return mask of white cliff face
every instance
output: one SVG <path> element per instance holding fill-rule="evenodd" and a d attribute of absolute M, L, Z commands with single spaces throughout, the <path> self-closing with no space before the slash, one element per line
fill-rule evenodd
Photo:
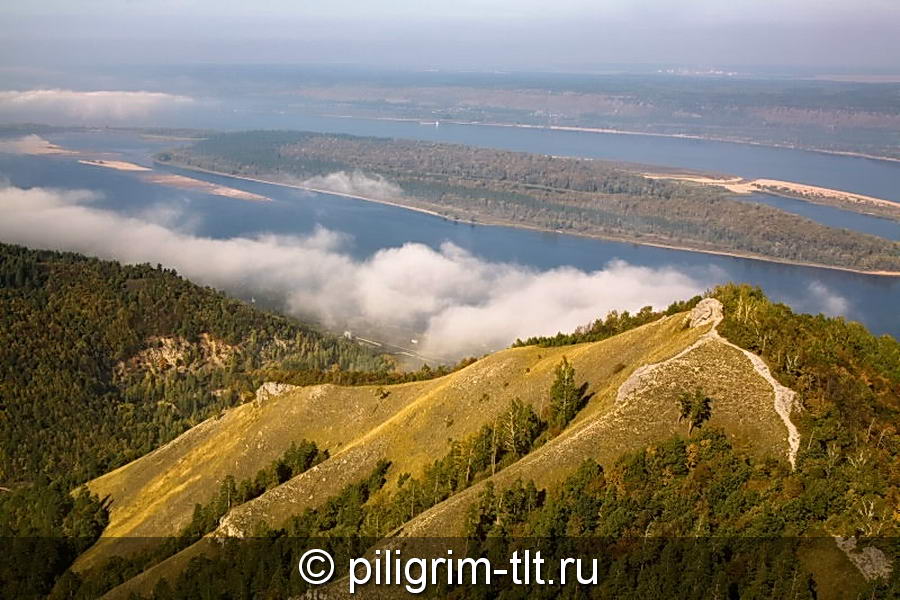
<path fill-rule="evenodd" d="M 881 550 L 873 546 L 868 546 L 857 550 L 857 540 L 853 537 L 835 537 L 836 544 L 847 556 L 851 562 L 855 565 L 863 577 L 868 581 L 880 578 L 889 578 L 893 570 L 891 562 Z"/>
<path fill-rule="evenodd" d="M 720 301 L 714 298 L 704 298 L 691 310 L 689 326 L 693 328 L 701 327 L 711 323 L 714 327 L 724 318 L 723 310 L 723 306 Z"/>
<path fill-rule="evenodd" d="M 256 391 L 254 402 L 259 405 L 272 398 L 294 390 L 299 388 L 299 386 L 289 384 L 274 382 L 264 382 Z"/>

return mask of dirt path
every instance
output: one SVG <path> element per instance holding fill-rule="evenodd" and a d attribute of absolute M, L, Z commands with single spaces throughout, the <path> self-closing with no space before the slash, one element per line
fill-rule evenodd
<path fill-rule="evenodd" d="M 693 344 L 667 360 L 643 366 L 636 370 L 619 388 L 616 398 L 616 404 L 620 403 L 640 386 L 648 375 L 663 366 L 679 359 L 703 344 L 715 342 L 734 348 L 748 358 L 757 373 L 772 386 L 774 397 L 774 408 L 788 430 L 788 459 L 793 470 L 796 466 L 796 456 L 799 448 L 800 434 L 789 416 L 796 406 L 796 392 L 780 384 L 773 376 L 762 358 L 732 343 L 720 335 L 716 328 L 724 317 L 722 304 L 717 299 L 705 298 L 690 313 L 690 327 L 698 327 L 712 324 L 711 329 Z"/>

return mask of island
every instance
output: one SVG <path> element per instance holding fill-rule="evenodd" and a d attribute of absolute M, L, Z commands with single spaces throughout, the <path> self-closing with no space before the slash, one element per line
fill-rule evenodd
<path fill-rule="evenodd" d="M 544 155 L 433 142 L 292 131 L 251 131 L 216 134 L 193 144 L 157 154 L 157 163 L 322 191 L 341 193 L 367 200 L 390 203 L 468 223 L 505 225 L 673 248 L 895 276 L 900 274 L 900 243 L 866 234 L 828 227 L 771 206 L 738 200 L 729 190 L 683 181 L 648 178 L 634 167 L 599 160 Z"/>

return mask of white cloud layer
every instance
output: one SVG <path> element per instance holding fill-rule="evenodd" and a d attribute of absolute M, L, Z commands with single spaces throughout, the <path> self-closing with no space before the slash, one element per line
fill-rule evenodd
<path fill-rule="evenodd" d="M 62 89 L 38 89 L 21 91 L 0 91 L 0 113 L 10 113 L 14 115 L 31 116 L 65 117 L 91 121 L 98 120 L 124 120 L 144 117 L 162 110 L 168 110 L 195 103 L 192 97 L 157 92 L 135 91 L 77 91 Z"/>
<path fill-rule="evenodd" d="M 88 206 L 95 197 L 91 192 L 5 186 L 0 189 L 0 240 L 36 247 L 72 250 L 125 262 L 157 262 L 170 266 L 195 281 L 227 290 L 236 290 L 281 299 L 289 312 L 299 316 L 315 316 L 329 326 L 340 327 L 350 321 L 423 332 L 422 353 L 450 358 L 480 353 L 506 346 L 517 338 L 568 331 L 614 309 L 635 310 L 647 304 L 660 307 L 703 291 L 707 284 L 669 268 L 655 269 L 614 262 L 593 273 L 565 267 L 542 272 L 516 265 L 484 261 L 448 242 L 437 250 L 415 243 L 379 251 L 365 261 L 356 260 L 341 251 L 345 237 L 323 229 L 308 237 L 263 235 L 255 238 L 210 239 L 170 229 L 165 224 L 127 217 Z"/>

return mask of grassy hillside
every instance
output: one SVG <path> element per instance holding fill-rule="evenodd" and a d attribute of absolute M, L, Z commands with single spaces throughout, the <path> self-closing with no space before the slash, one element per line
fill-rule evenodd
<path fill-rule="evenodd" d="M 0 499 L 3 534 L 51 539 L 41 572 L 10 555 L 0 560 L 0 574 L 21 587 L 1 588 L 12 597 L 40 597 L 77 555 L 74 567 L 57 580 L 53 597 L 177 597 L 300 594 L 301 582 L 278 570 L 292 566 L 301 538 L 355 539 L 354 552 L 442 536 L 470 536 L 472 552 L 491 552 L 515 538 L 549 536 L 549 554 L 576 538 L 618 540 L 605 592 L 635 596 L 677 571 L 678 586 L 726 573 L 720 584 L 741 595 L 781 595 L 790 588 L 797 598 L 839 598 L 882 593 L 896 583 L 899 481 L 900 343 L 843 320 L 796 314 L 747 286 L 726 286 L 662 312 L 610 315 L 570 335 L 532 339 L 452 370 L 390 375 L 385 361 L 360 348 L 186 282 L 163 268 L 125 266 L 72 255 L 3 246 L 0 265 L 2 331 L 3 450 L 17 479 L 8 479 Z M 667 539 L 725 540 L 727 550 L 705 562 L 704 573 Z M 207 534 L 258 541 L 221 545 L 199 537 Z M 763 553 L 752 539 L 785 540 Z M 840 544 L 859 543 L 866 555 L 839 548 Z M 655 537 L 652 548 L 623 541 Z M 93 471 L 85 490 L 68 494 Z"/>
<path fill-rule="evenodd" d="M 686 422 L 678 422 L 677 395 L 698 385 L 717 399 L 708 427 L 723 428 L 735 447 L 750 455 L 784 460 L 787 450 L 787 429 L 773 407 L 773 391 L 740 352 L 716 347 L 714 342 L 693 347 L 710 330 L 710 325 L 688 328 L 681 312 L 599 342 L 553 347 L 525 346 L 494 354 L 455 373 L 433 381 L 380 388 L 314 387 L 283 394 L 258 407 L 239 407 L 201 432 L 209 447 L 222 447 L 221 463 L 228 465 L 244 453 L 243 447 L 225 444 L 241 426 L 242 438 L 287 444 L 291 435 L 307 438 L 330 450 L 330 459 L 231 511 L 218 526 L 222 534 L 246 536 L 265 528 L 292 527 L 293 518 L 306 509 L 314 509 L 348 484 L 365 477 L 382 459 L 392 463 L 384 486 L 371 498 L 360 532 L 368 536 L 388 534 L 391 524 L 413 519 L 401 529 L 405 536 L 455 536 L 464 533 L 468 499 L 475 498 L 487 480 L 499 485 L 526 476 L 541 486 L 557 486 L 582 460 L 590 458 L 610 465 L 625 451 L 689 431 Z M 502 462 L 498 473 L 482 472 L 430 511 L 428 501 L 418 500 L 412 513 L 397 517 L 393 507 L 417 481 L 435 472 L 435 457 L 450 456 L 487 425 L 496 425 L 517 398 L 541 415 L 548 405 L 556 368 L 565 356 L 591 395 L 588 403 L 565 429 L 539 442 L 535 450 L 517 460 Z M 151 455 L 91 483 L 91 490 L 115 497 L 109 531 L 122 535 L 171 535 L 172 523 L 188 518 L 190 501 L 226 470 L 209 470 L 210 460 L 157 459 Z M 169 559 L 115 593 L 120 595 L 183 569 L 189 560 L 206 549 L 202 544 Z M 674 358 L 621 402 L 616 399 L 619 390 L 643 366 Z M 106 539 L 83 557 L 78 567 L 85 570 L 102 563 L 102 557 L 123 547 Z M 135 511 L 151 510 L 156 498 L 166 498 L 166 518 L 140 517 L 140 529 L 127 529 Z M 202 445 L 189 443 L 188 433 L 179 440 L 200 451 Z M 265 425 L 281 416 L 278 429 Z M 167 508 L 181 505 L 180 518 Z M 315 413 L 319 418 L 311 423 L 303 416 Z M 176 474 L 165 465 L 182 465 Z"/>
<path fill-rule="evenodd" d="M 896 535 L 897 461 L 897 341 L 873 337 L 856 324 L 796 314 L 747 287 L 723 287 L 714 292 L 725 313 L 717 317 L 707 301 L 691 312 L 664 316 L 600 341 L 575 343 L 591 332 L 502 351 L 437 380 L 390 386 L 357 387 L 315 386 L 286 392 L 260 405 L 239 407 L 172 444 L 173 457 L 157 461 L 148 456 L 92 483 L 91 488 L 116 497 L 108 531 L 171 535 L 172 523 L 189 518 L 190 499 L 213 494 L 217 482 L 229 468 L 246 472 L 247 447 L 226 440 L 267 440 L 258 448 L 268 457 L 296 437 L 308 438 L 330 453 L 322 463 L 230 511 L 219 523 L 217 535 L 263 535 L 263 547 L 247 544 L 225 547 L 200 542 L 161 562 L 112 591 L 110 598 L 146 593 L 167 578 L 173 590 L 223 590 L 221 573 L 239 569 L 297 535 L 382 536 L 394 547 L 427 537 L 469 535 L 481 539 L 566 535 L 628 539 L 654 531 L 656 536 L 724 536 L 750 573 L 768 573 L 766 582 L 739 579 L 734 558 L 712 567 L 733 572 L 730 585 L 775 593 L 793 580 L 826 599 L 887 590 L 893 577 L 866 579 L 854 562 L 859 556 L 842 551 L 830 536 L 865 536 L 871 549 L 890 564 L 897 552 L 889 540 Z M 481 432 L 502 429 L 509 410 L 519 399 L 539 422 L 547 412 L 563 356 L 572 364 L 590 399 L 569 424 L 538 437 L 522 455 L 508 455 L 492 468 L 476 457 L 471 477 L 464 465 L 478 448 Z M 270 564 L 266 575 L 251 584 L 274 593 L 302 592 L 296 579 L 282 578 Z M 692 427 L 680 404 L 698 390 L 710 401 L 709 414 Z M 86 553 L 78 567 L 85 578 L 117 547 L 109 540 Z M 370 478 L 386 459 L 390 464 L 380 483 L 352 501 L 346 490 Z M 788 384 L 795 393 L 784 415 L 778 410 L 775 389 Z M 587 521 L 573 513 L 585 500 L 604 510 Z M 222 459 L 177 459 L 202 451 L 221 445 Z M 153 499 L 161 494 L 175 511 L 156 519 Z M 793 566 L 781 572 L 761 556 L 789 556 Z M 766 555 L 752 539 L 785 539 Z M 757 345 L 761 324 L 768 326 L 764 348 Z M 325 514 L 356 515 L 350 520 L 328 521 Z M 632 576 L 627 562 L 618 585 Z"/>
<path fill-rule="evenodd" d="M 0 243 L 0 535 L 47 539 L 40 553 L 48 557 L 39 570 L 29 566 L 29 587 L 5 591 L 16 597 L 50 589 L 54 580 L 107 526 L 108 499 L 70 490 L 90 479 L 146 454 L 211 416 L 248 400 L 269 371 L 304 380 L 356 379 L 361 372 L 367 380 L 392 379 L 390 362 L 370 351 L 287 318 L 274 315 L 182 279 L 174 271 L 147 265 L 127 266 L 74 254 L 33 250 Z M 23 566 L 14 562 L 0 565 L 3 575 Z"/>

